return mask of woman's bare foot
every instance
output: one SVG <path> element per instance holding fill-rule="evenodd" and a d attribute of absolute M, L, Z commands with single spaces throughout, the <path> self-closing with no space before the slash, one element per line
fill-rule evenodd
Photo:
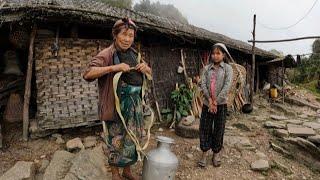
<path fill-rule="evenodd" d="M 111 168 L 112 176 L 112 180 L 122 180 L 122 179 L 119 173 L 119 168 L 117 167 L 112 166 Z"/>
<path fill-rule="evenodd" d="M 136 180 L 140 179 L 132 174 L 130 166 L 128 166 L 124 168 L 122 176 L 127 179 L 130 180 Z"/>

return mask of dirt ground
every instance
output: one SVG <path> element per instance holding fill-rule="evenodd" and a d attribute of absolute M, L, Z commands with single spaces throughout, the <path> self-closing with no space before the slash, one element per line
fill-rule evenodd
<path fill-rule="evenodd" d="M 233 115 L 228 118 L 225 135 L 225 142 L 222 152 L 222 167 L 216 168 L 210 164 L 205 168 L 199 168 L 196 163 L 200 157 L 201 153 L 198 139 L 188 139 L 177 136 L 173 130 L 164 128 L 164 132 L 159 132 L 157 127 L 155 127 L 152 136 L 151 143 L 148 149 L 152 149 L 156 147 L 155 137 L 161 135 L 173 138 L 175 143 L 172 147 L 173 152 L 176 154 L 179 160 L 179 167 L 176 175 L 176 179 L 190 179 L 195 180 L 199 179 L 203 180 L 212 179 L 288 179 L 320 179 L 320 174 L 312 170 L 296 160 L 284 157 L 283 155 L 273 151 L 269 144 L 270 140 L 274 138 L 268 130 L 264 128 L 261 119 L 265 119 L 272 114 L 282 114 L 269 106 L 266 100 L 260 98 L 254 108 L 254 112 L 248 115 L 243 114 L 237 115 Z M 0 176 L 4 173 L 18 161 L 36 161 L 45 154 L 49 160 L 54 152 L 59 149 L 65 149 L 65 145 L 60 145 L 56 144 L 54 138 L 50 137 L 24 142 L 21 138 L 22 136 L 22 124 L 5 124 L 3 128 L 4 138 L 4 148 L 0 150 Z M 66 141 L 75 137 L 85 137 L 91 135 L 99 136 L 101 129 L 99 126 L 92 128 L 77 128 L 65 130 L 59 132 Z M 267 171 L 259 172 L 251 170 L 250 164 L 257 159 L 256 151 L 264 153 L 272 167 Z M 256 149 L 252 150 L 240 149 L 227 143 L 226 139 L 231 139 L 236 137 L 244 137 L 249 139 L 252 144 Z M 275 160 L 286 166 L 292 172 L 287 172 L 272 163 Z M 140 173 L 142 168 L 142 163 L 138 162 L 134 168 L 136 173 Z"/>

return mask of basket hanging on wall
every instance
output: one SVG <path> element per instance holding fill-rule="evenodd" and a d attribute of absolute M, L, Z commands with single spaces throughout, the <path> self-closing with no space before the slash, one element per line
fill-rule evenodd
<path fill-rule="evenodd" d="M 13 26 L 11 31 L 9 35 L 9 40 L 15 48 L 20 49 L 27 49 L 30 36 L 29 32 L 26 28 L 19 26 Z"/>
<path fill-rule="evenodd" d="M 7 105 L 5 109 L 4 116 L 4 120 L 7 122 L 17 122 L 22 121 L 23 115 L 23 101 L 21 97 L 18 93 L 12 93 L 9 98 Z"/>
<path fill-rule="evenodd" d="M 15 75 L 20 76 L 18 75 L 23 75 L 23 74 L 19 66 L 19 62 L 18 55 L 15 51 L 9 50 L 5 52 L 4 57 L 5 64 L 5 68 L 3 72 L 3 74 L 8 74 L 6 75 L 12 74 L 10 75 Z"/>

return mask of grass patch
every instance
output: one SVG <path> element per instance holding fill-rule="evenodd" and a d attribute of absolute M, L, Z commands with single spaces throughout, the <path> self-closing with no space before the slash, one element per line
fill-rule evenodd
<path fill-rule="evenodd" d="M 304 83 L 298 84 L 299 86 L 310 91 L 311 92 L 316 96 L 320 98 L 320 90 L 318 89 L 317 88 L 317 80 L 314 80 L 307 83 Z"/>

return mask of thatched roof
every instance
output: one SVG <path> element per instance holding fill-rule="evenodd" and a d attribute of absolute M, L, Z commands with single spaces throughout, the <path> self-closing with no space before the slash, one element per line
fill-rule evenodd
<path fill-rule="evenodd" d="M 10 22 L 14 21 L 40 19 L 45 20 L 50 18 L 59 16 L 63 17 L 63 20 L 70 22 L 74 19 L 79 19 L 84 22 L 89 23 L 106 23 L 126 16 L 132 18 L 138 25 L 141 29 L 153 29 L 164 33 L 181 37 L 185 37 L 192 41 L 201 40 L 212 42 L 212 43 L 221 42 L 225 44 L 230 48 L 249 54 L 251 53 L 252 46 L 247 43 L 227 37 L 221 34 L 215 33 L 189 24 L 185 24 L 169 19 L 127 9 L 122 9 L 109 6 L 103 3 L 92 0 L 3 0 L 0 3 L 0 23 L 5 22 Z M 278 57 L 273 54 L 262 49 L 256 48 L 256 54 L 267 59 L 272 59 Z"/>

